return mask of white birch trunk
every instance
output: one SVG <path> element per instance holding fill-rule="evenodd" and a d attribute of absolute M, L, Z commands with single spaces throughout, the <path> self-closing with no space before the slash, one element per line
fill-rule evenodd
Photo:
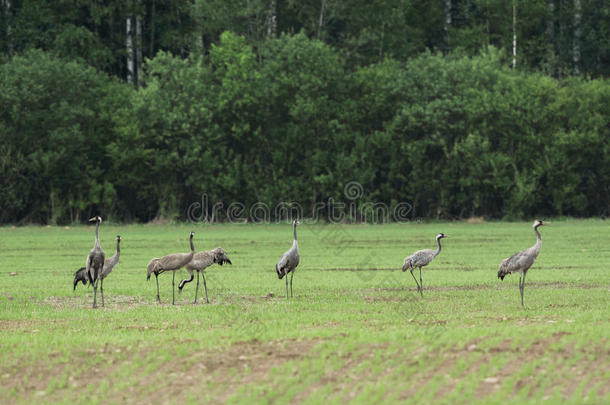
<path fill-rule="evenodd" d="M 140 16 L 136 16 L 136 44 L 135 48 L 136 52 L 136 67 L 137 71 L 136 82 L 138 86 L 143 76 L 143 62 L 142 45 L 143 47 L 142 37 L 141 20 Z"/>
<path fill-rule="evenodd" d="M 548 49 L 547 56 L 549 67 L 549 71 L 554 74 L 556 70 L 556 65 L 555 42 L 556 44 L 555 35 L 555 5 L 554 0 L 548 0 L 548 15 L 546 32 L 547 36 Z"/>
<path fill-rule="evenodd" d="M 554 25 L 555 5 L 554 0 L 548 0 L 548 15 L 549 17 L 547 21 L 547 34 L 548 40 L 550 40 L 554 41 L 554 30 L 555 32 Z"/>
<path fill-rule="evenodd" d="M 277 20 L 276 0 L 271 0 L 269 4 L 268 14 L 267 19 L 267 36 L 275 36 L 276 32 Z"/>
<path fill-rule="evenodd" d="M 446 51 L 449 51 L 449 30 L 452 23 L 452 15 L 451 17 L 452 4 L 451 0 L 445 0 L 444 14 L 445 14 L 443 29 L 444 33 L 445 41 Z"/>
<path fill-rule="evenodd" d="M 319 18 L 317 34 L 317 38 L 320 39 L 321 35 L 322 28 L 324 23 L 324 17 L 326 2 L 326 0 L 322 0 L 321 2 Z"/>
<path fill-rule="evenodd" d="M 126 20 L 126 40 L 127 62 L 127 83 L 133 83 L 134 79 L 134 57 L 133 34 L 131 15 Z"/>
<path fill-rule="evenodd" d="M 573 50 L 573 55 L 574 75 L 580 75 L 581 50 L 580 46 L 581 38 L 581 30 L 582 8 L 581 0 L 574 0 L 574 27 Z"/>
<path fill-rule="evenodd" d="M 513 37 L 512 46 L 513 44 L 512 51 L 513 49 L 512 56 L 513 54 L 512 65 L 513 69 L 517 68 L 516 67 L 517 59 L 517 42 L 516 21 L 516 0 L 513 0 L 512 4 L 513 8 L 513 18 L 512 25 Z"/>
<path fill-rule="evenodd" d="M 491 44 L 491 36 L 490 25 L 489 6 L 489 0 L 486 0 L 486 29 L 487 39 L 487 43 L 486 47 L 488 48 Z"/>
<path fill-rule="evenodd" d="M 12 49 L 10 38 L 11 34 L 11 29 L 9 19 L 11 4 L 10 0 L 2 0 L 2 5 L 4 9 L 3 11 L 5 15 L 5 22 L 6 26 L 4 27 L 7 40 L 7 50 L 10 52 Z"/>
<path fill-rule="evenodd" d="M 150 42 L 149 47 L 150 45 L 149 54 L 150 58 L 154 58 L 154 36 L 155 24 L 156 12 L 155 1 L 153 0 L 151 6 L 150 30 Z"/>

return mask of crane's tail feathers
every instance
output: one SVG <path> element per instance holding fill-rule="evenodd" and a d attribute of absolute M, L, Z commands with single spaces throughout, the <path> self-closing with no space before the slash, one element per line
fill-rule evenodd
<path fill-rule="evenodd" d="M 508 261 L 509 259 L 508 258 L 503 260 L 502 261 L 499 266 L 498 273 L 498 278 L 502 280 L 503 280 L 506 275 L 510 274 L 510 270 L 508 267 Z"/>

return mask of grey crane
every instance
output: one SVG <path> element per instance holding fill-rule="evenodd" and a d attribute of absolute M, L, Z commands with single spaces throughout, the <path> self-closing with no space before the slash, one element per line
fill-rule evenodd
<path fill-rule="evenodd" d="M 502 281 L 506 275 L 513 273 L 519 272 L 520 276 L 519 285 L 522 307 L 524 306 L 523 300 L 525 280 L 526 274 L 529 269 L 534 263 L 541 250 L 542 242 L 538 227 L 546 225 L 544 222 L 536 219 L 532 226 L 536 235 L 537 239 L 536 243 L 532 247 L 516 253 L 510 257 L 502 260 L 499 266 L 498 273 L 498 279 L 499 277 Z"/>
<path fill-rule="evenodd" d="M 292 288 L 292 283 L 295 270 L 299 263 L 300 259 L 297 238 L 296 227 L 301 224 L 298 220 L 294 220 L 293 225 L 293 242 L 292 246 L 288 251 L 283 254 L 276 265 L 276 270 L 278 277 L 280 280 L 286 275 L 286 291 L 287 293 L 286 298 L 288 298 L 288 279 L 287 274 L 291 272 L 290 283 L 290 296 L 293 297 Z"/>
<path fill-rule="evenodd" d="M 420 250 L 405 258 L 404 263 L 402 269 L 403 272 L 409 269 L 417 285 L 417 288 L 423 298 L 423 292 L 422 267 L 426 266 L 440 253 L 441 249 L 441 244 L 440 240 L 449 236 L 442 233 L 436 234 L 436 239 L 438 246 L 437 250 L 428 249 Z M 419 266 L 420 276 L 420 281 L 419 284 L 412 271 Z"/>
<path fill-rule="evenodd" d="M 179 293 L 181 293 L 185 284 L 193 281 L 194 276 L 193 271 L 197 271 L 197 282 L 195 298 L 193 303 L 197 304 L 197 299 L 199 284 L 199 272 L 203 276 L 203 280 L 206 298 L 206 303 L 209 303 L 208 297 L 207 286 L 205 276 L 205 269 L 215 263 L 221 266 L 225 263 L 232 264 L 231 260 L 229 259 L 225 250 L 221 247 L 218 247 L 212 250 L 196 253 L 191 260 L 185 267 L 187 271 L 190 275 L 190 279 L 184 279 L 179 284 Z"/>
<path fill-rule="evenodd" d="M 100 275 L 100 290 L 102 297 L 102 307 L 104 307 L 103 282 L 106 277 L 111 273 L 114 267 L 118 264 L 120 255 L 120 243 L 121 239 L 120 235 L 117 235 L 117 246 L 115 254 L 111 257 L 105 259 L 103 269 Z M 76 271 L 74 277 L 74 282 L 73 291 L 79 282 L 83 282 L 83 285 L 87 285 L 87 280 L 92 284 L 94 283 L 89 279 L 85 268 L 83 267 Z"/>
<path fill-rule="evenodd" d="M 90 222 L 96 221 L 95 242 L 93 249 L 88 254 L 86 262 L 86 272 L 90 281 L 93 285 L 94 291 L 94 297 L 93 308 L 97 307 L 96 297 L 97 291 L 97 287 L 103 268 L 105 258 L 105 254 L 99 242 L 99 227 L 102 222 L 100 215 L 89 219 Z"/>
<path fill-rule="evenodd" d="M 152 258 L 147 267 L 148 272 L 147 281 L 154 272 L 157 283 L 157 299 L 159 303 L 161 302 L 159 292 L 158 275 L 166 271 L 173 271 L 173 276 L 172 283 L 173 295 L 172 304 L 175 304 L 175 272 L 189 263 L 192 259 L 194 255 L 194 249 L 193 240 L 194 232 L 191 232 L 189 237 L 190 245 L 190 253 L 180 253 L 172 254 L 159 258 Z"/>

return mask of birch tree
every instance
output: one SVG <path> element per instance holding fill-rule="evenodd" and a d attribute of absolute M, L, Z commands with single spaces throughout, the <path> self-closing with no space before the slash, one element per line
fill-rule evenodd
<path fill-rule="evenodd" d="M 133 36 L 132 17 L 131 15 L 126 18 L 126 43 L 127 59 L 126 63 L 127 67 L 127 76 L 126 78 L 128 83 L 134 83 L 134 49 Z"/>
<path fill-rule="evenodd" d="M 5 40 L 5 45 L 6 51 L 10 52 L 12 48 L 10 38 L 11 33 L 10 20 L 11 8 L 11 4 L 10 0 L 1 0 L 0 4 L 2 5 L 2 11 L 3 17 L 4 27 L 2 27 L 3 31 L 3 35 Z"/>
<path fill-rule="evenodd" d="M 581 48 L 580 46 L 582 30 L 581 28 L 582 10 L 581 0 L 574 0 L 574 26 L 573 45 L 572 50 L 573 58 L 573 63 L 574 75 L 580 75 L 581 52 Z"/>
<path fill-rule="evenodd" d="M 516 0 L 512 0 L 512 31 L 513 35 L 512 48 L 512 66 L 514 70 L 516 68 L 517 58 L 517 40 L 516 21 L 517 17 Z"/>
<path fill-rule="evenodd" d="M 321 34 L 322 28 L 324 25 L 324 17 L 326 4 L 326 0 L 322 0 L 321 2 L 320 9 L 318 27 L 317 34 L 317 38 L 319 39 L 321 38 Z"/>
<path fill-rule="evenodd" d="M 449 30 L 452 23 L 452 17 L 451 13 L 452 9 L 452 4 L 451 0 L 445 0 L 444 5 L 444 23 L 443 27 L 445 46 L 445 52 L 448 52 L 450 50 L 449 37 Z"/>
<path fill-rule="evenodd" d="M 547 24 L 546 28 L 547 46 L 547 60 L 548 66 L 547 70 L 552 73 L 556 70 L 555 35 L 555 4 L 554 0 L 548 0 L 547 9 Z"/>
<path fill-rule="evenodd" d="M 142 49 L 143 45 L 142 36 L 141 17 L 138 15 L 135 16 L 136 24 L 136 44 L 135 46 L 136 60 L 135 60 L 137 72 L 136 80 L 136 84 L 139 85 L 142 77 L 143 77 L 143 58 Z"/>
<path fill-rule="evenodd" d="M 276 36 L 277 24 L 277 7 L 276 0 L 270 0 L 268 8 L 267 25 L 267 36 L 272 37 Z"/>

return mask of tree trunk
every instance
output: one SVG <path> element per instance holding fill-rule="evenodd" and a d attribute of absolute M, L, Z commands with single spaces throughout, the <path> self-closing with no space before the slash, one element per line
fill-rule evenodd
<path fill-rule="evenodd" d="M 487 39 L 487 43 L 486 47 L 488 48 L 491 44 L 491 36 L 490 25 L 489 6 L 489 0 L 486 0 L 486 29 Z"/>
<path fill-rule="evenodd" d="M 133 30 L 132 25 L 131 16 L 128 16 L 126 20 L 126 40 L 127 62 L 127 83 L 134 83 L 134 55 L 133 34 Z"/>
<path fill-rule="evenodd" d="M 142 38 L 141 19 L 140 16 L 136 16 L 136 65 L 137 73 L 136 80 L 136 84 L 138 87 L 141 83 L 141 80 L 143 76 L 143 60 L 142 47 L 143 43 Z"/>
<path fill-rule="evenodd" d="M 318 27 L 317 34 L 317 38 L 319 41 L 321 37 L 321 33 L 324 22 L 324 17 L 326 2 L 326 0 L 322 0 L 321 3 L 320 9 Z"/>
<path fill-rule="evenodd" d="M 573 50 L 573 57 L 574 75 L 580 75 L 581 50 L 580 46 L 581 38 L 581 30 L 582 8 L 581 0 L 574 0 L 574 27 Z"/>
<path fill-rule="evenodd" d="M 176 20 L 178 24 L 179 27 L 183 27 L 181 14 L 180 11 L 180 10 L 177 6 L 176 11 Z M 184 45 L 184 41 L 180 41 L 180 54 L 182 58 L 185 58 L 186 56 L 186 49 Z"/>
<path fill-rule="evenodd" d="M 513 54 L 512 65 L 513 69 L 517 68 L 516 67 L 517 59 L 517 42 L 516 21 L 516 0 L 513 0 L 512 5 L 513 13 L 512 28 L 513 34 L 512 49 L 513 49 L 512 56 Z"/>
<path fill-rule="evenodd" d="M 451 12 L 452 8 L 452 4 L 451 0 L 445 0 L 444 13 L 445 15 L 443 28 L 445 45 L 445 53 L 448 53 L 450 49 L 449 40 L 449 29 L 452 23 L 452 17 Z"/>
<path fill-rule="evenodd" d="M 277 22 L 277 12 L 276 1 L 274 0 L 270 0 L 269 5 L 267 20 L 267 36 L 272 37 L 270 36 L 275 36 L 276 32 Z"/>
<path fill-rule="evenodd" d="M 557 69 L 555 47 L 556 40 L 555 37 L 555 0 L 548 0 L 548 10 L 547 29 L 546 27 L 548 49 L 547 54 L 547 58 L 549 66 L 549 73 L 554 74 Z"/>
<path fill-rule="evenodd" d="M 2 0 L 1 3 L 3 7 L 2 13 L 4 14 L 4 18 L 5 26 L 3 27 L 6 44 L 6 50 L 9 54 L 12 49 L 10 38 L 11 34 L 10 20 L 11 4 L 10 0 Z"/>
<path fill-rule="evenodd" d="M 156 1 L 152 0 L 151 9 L 150 30 L 150 40 L 149 57 L 152 58 L 154 57 L 154 43 L 155 17 L 156 11 L 155 2 Z"/>

